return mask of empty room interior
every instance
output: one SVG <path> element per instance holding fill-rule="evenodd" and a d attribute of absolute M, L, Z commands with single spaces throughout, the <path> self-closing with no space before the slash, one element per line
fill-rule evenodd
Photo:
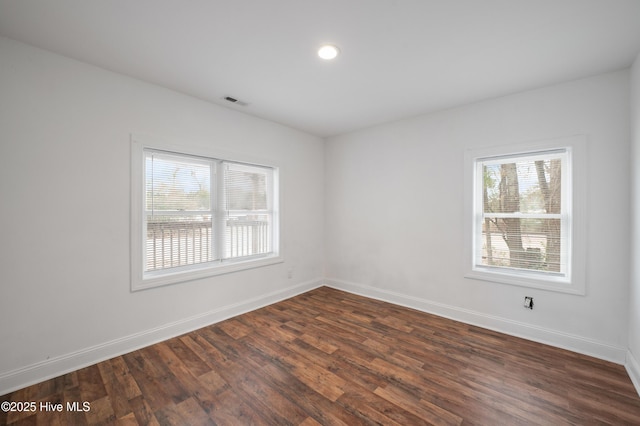
<path fill-rule="evenodd" d="M 329 0 L 325 1 L 117 0 L 0 0 L 0 424 L 640 424 L 640 1 L 631 0 Z"/>

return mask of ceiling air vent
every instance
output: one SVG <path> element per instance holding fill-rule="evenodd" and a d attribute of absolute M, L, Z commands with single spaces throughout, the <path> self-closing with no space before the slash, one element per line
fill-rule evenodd
<path fill-rule="evenodd" d="M 247 106 L 248 104 L 248 103 L 241 101 L 233 97 L 229 96 L 225 96 L 223 99 L 229 102 L 239 106 Z"/>

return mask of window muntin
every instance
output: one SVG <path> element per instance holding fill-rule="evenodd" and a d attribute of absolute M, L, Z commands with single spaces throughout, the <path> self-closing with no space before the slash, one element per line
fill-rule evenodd
<path fill-rule="evenodd" d="M 136 290 L 281 262 L 279 250 L 278 187 L 278 168 L 181 153 L 176 150 L 152 147 L 134 139 L 132 146 L 132 289 Z"/>
<path fill-rule="evenodd" d="M 476 159 L 475 232 L 474 269 L 507 273 L 536 275 L 542 279 L 565 281 L 570 280 L 570 199 L 569 154 L 567 149 Z"/>

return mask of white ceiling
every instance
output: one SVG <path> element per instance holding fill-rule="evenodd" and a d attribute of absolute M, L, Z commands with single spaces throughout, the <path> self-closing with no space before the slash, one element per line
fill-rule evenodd
<path fill-rule="evenodd" d="M 0 34 L 5 36 L 251 114 L 321 136 L 331 136 L 385 122 L 538 87 L 628 67 L 640 50 L 640 0 L 0 0 Z M 326 41 L 338 45 L 342 53 L 334 62 L 324 62 L 316 56 L 317 47 Z M 221 99 L 229 95 L 248 103 L 244 108 Z"/>

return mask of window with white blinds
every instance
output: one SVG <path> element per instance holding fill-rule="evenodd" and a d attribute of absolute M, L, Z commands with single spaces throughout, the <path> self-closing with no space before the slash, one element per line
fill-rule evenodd
<path fill-rule="evenodd" d="M 253 267 L 278 257 L 277 168 L 185 154 L 159 149 L 137 146 L 133 155 L 140 157 L 141 170 L 133 174 L 141 177 L 135 192 L 142 198 L 132 202 L 140 204 L 139 226 L 134 223 L 132 227 L 140 230 L 140 241 L 132 243 L 141 251 L 139 271 L 133 272 L 133 290 L 180 281 L 182 275 L 189 279 Z"/>
<path fill-rule="evenodd" d="M 535 273 L 563 278 L 568 274 L 570 216 L 568 202 L 568 179 L 566 175 L 568 157 L 566 149 L 552 151 L 532 153 L 519 155 L 478 159 L 476 163 L 477 185 L 476 198 L 477 208 L 475 268 L 496 269 Z"/>
<path fill-rule="evenodd" d="M 584 137 L 576 136 L 522 145 L 469 150 L 465 154 L 466 174 L 465 213 L 470 220 L 465 226 L 468 237 L 465 245 L 466 277 L 509 284 L 580 294 L 585 294 L 584 272 L 586 259 L 584 248 L 584 186 L 585 182 Z"/>
<path fill-rule="evenodd" d="M 144 222 L 146 230 L 144 261 L 144 272 L 158 271 L 210 262 L 218 257 L 215 252 L 213 221 L 215 217 L 214 194 L 216 171 L 216 163 L 208 159 L 156 151 L 146 150 L 145 155 L 144 179 L 145 193 L 145 205 Z"/>

